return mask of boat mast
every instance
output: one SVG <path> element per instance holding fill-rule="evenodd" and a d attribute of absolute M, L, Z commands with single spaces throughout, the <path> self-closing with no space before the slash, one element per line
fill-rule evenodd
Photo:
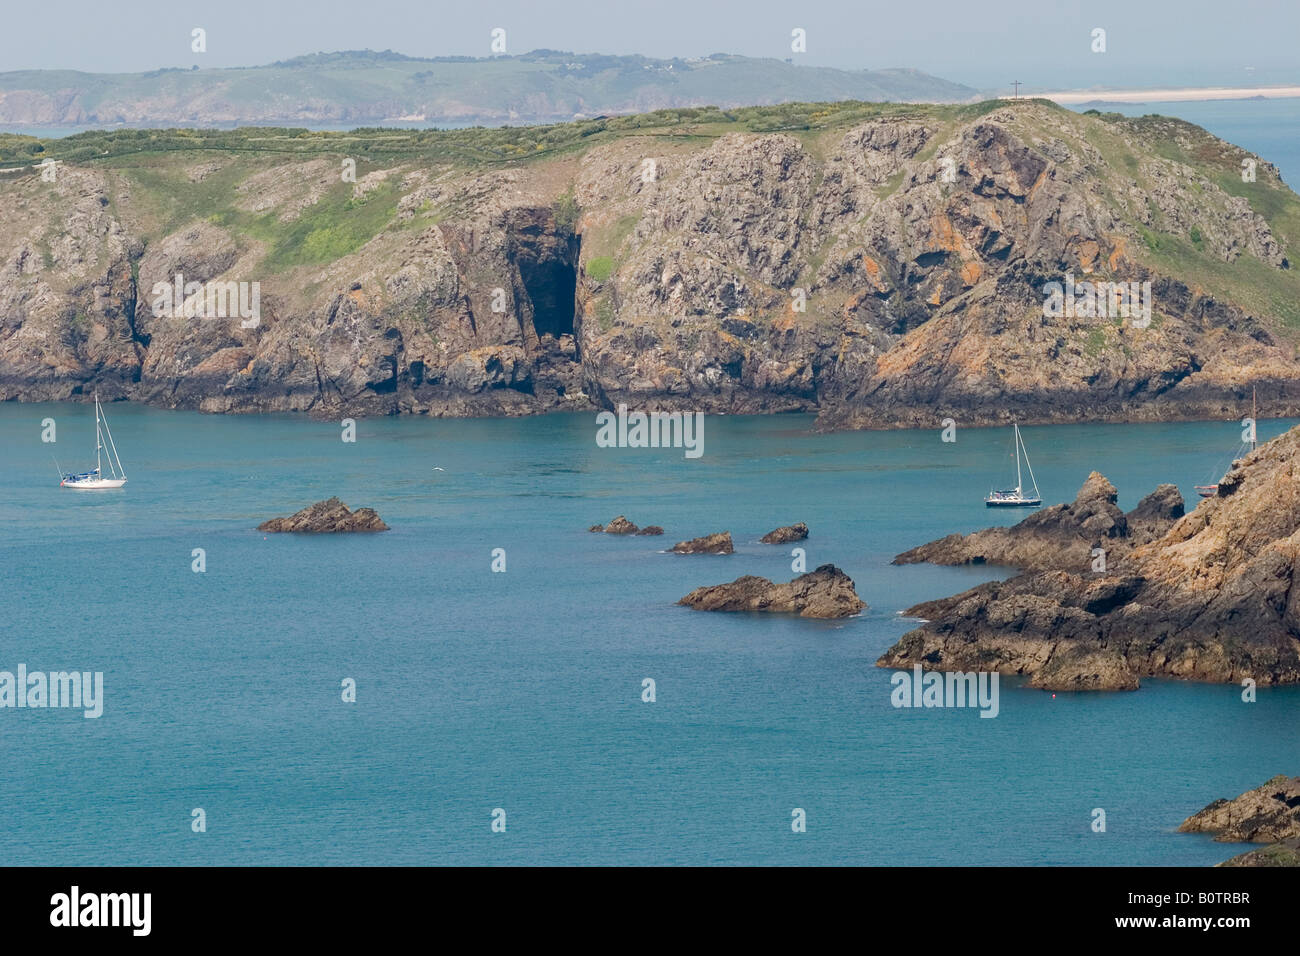
<path fill-rule="evenodd" d="M 1025 465 L 1029 472 L 1034 491 L 1034 496 L 1037 498 L 1041 496 L 1037 487 L 1036 480 L 1032 470 L 1032 465 L 1028 457 L 1027 449 L 1024 449 L 1023 439 L 1021 439 L 1021 446 L 1024 452 Z"/>
<path fill-rule="evenodd" d="M 1013 428 L 1015 433 L 1017 476 L 1017 481 L 1016 490 L 1018 494 L 1022 491 L 1022 482 L 1020 462 L 1021 440 L 1017 424 L 1013 423 Z"/>
<path fill-rule="evenodd" d="M 111 434 L 111 430 L 107 424 L 105 416 L 103 422 L 104 431 L 108 438 L 109 448 L 111 454 L 110 463 L 110 467 L 113 467 L 115 459 L 115 463 L 114 477 L 125 479 L 125 472 L 120 460 L 120 456 L 116 450 L 115 443 Z"/>
<path fill-rule="evenodd" d="M 100 474 L 101 464 L 101 456 L 102 442 L 100 430 L 100 407 L 96 391 L 94 398 L 95 402 L 96 428 L 97 458 L 97 465 L 96 472 Z"/>
<path fill-rule="evenodd" d="M 1257 428 L 1256 401 L 1256 388 L 1252 385 L 1252 439 L 1250 443 L 1252 452 L 1256 448 Z"/>

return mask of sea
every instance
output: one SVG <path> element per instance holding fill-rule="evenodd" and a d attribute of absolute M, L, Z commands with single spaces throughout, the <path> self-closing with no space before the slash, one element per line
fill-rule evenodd
<path fill-rule="evenodd" d="M 0 708 L 0 863 L 25 864 L 524 864 L 1212 865 L 1249 848 L 1174 831 L 1189 813 L 1300 768 L 1300 687 L 1263 689 L 1247 704 L 1241 688 L 1149 679 L 1137 692 L 1049 693 L 1002 679 L 996 718 L 972 708 L 895 708 L 880 654 L 916 624 L 907 608 L 1011 573 L 1004 569 L 890 565 L 895 554 L 925 541 L 1023 517 L 984 508 L 981 497 L 1014 473 L 1009 430 L 958 428 L 951 443 L 935 429 L 816 434 L 811 416 L 706 417 L 701 457 L 676 449 L 600 448 L 594 414 L 487 420 L 360 419 L 350 443 L 341 424 L 288 415 L 216 416 L 115 403 L 105 409 L 129 481 L 121 491 L 79 492 L 58 487 L 58 472 L 94 464 L 94 411 L 85 404 L 0 404 L 0 670 L 102 672 L 102 716 L 71 709 Z M 1242 438 L 1239 421 L 1060 425 L 1022 429 L 1035 480 L 1047 502 L 1070 501 L 1094 468 L 1113 480 L 1126 510 L 1161 482 L 1175 482 L 1194 507 L 1193 486 L 1219 474 Z M 830 562 L 848 572 L 869 609 L 843 620 L 697 612 L 675 604 L 690 589 L 751 574 L 789 581 L 801 560 L 808 569 Z M 257 524 L 333 495 L 380 512 L 388 533 L 312 536 L 259 533 Z M 673 542 L 722 529 L 733 533 L 735 555 L 665 554 Z M 587 531 L 617 515 L 666 528 L 664 537 L 616 537 Z M 799 520 L 811 528 L 806 542 L 761 545 L 764 532 Z M 1258 426 L 1263 441 L 1297 423 L 1273 419 Z"/>

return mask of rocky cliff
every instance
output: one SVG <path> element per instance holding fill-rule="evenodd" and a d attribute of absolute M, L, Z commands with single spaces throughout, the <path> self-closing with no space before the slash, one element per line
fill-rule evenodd
<path fill-rule="evenodd" d="M 1185 820 L 1178 828 L 1179 832 L 1214 833 L 1216 841 L 1265 843 L 1269 846 L 1236 856 L 1220 865 L 1229 867 L 1300 866 L 1300 777 L 1278 775 L 1259 787 L 1245 793 L 1232 800 L 1220 799 Z"/>
<path fill-rule="evenodd" d="M 1183 500 L 1175 485 L 1161 485 L 1127 515 L 1117 507 L 1117 490 L 1104 476 L 1092 471 L 1072 504 L 1060 504 L 1033 512 L 1014 527 L 993 527 L 966 536 L 954 535 L 911 549 L 897 556 L 892 563 L 898 565 L 927 562 L 941 565 L 990 564 L 1012 566 L 1022 569 L 1085 568 L 1094 563 L 1094 549 L 1102 549 L 1111 562 L 1134 547 L 1163 535 L 1184 512 Z"/>
<path fill-rule="evenodd" d="M 504 415 L 617 405 L 724 412 L 818 411 L 823 428 L 993 422 L 1236 416 L 1242 395 L 1257 386 L 1262 414 L 1300 413 L 1300 372 L 1290 327 L 1300 322 L 1300 283 L 1289 259 L 1300 203 L 1269 164 L 1180 121 L 1075 114 L 1039 100 L 954 107 L 840 103 L 739 111 L 691 110 L 532 128 L 438 132 L 126 131 L 47 141 L 0 136 L 0 391 L 0 399 L 63 399 L 87 393 L 211 411 L 299 410 L 320 414 Z M 260 296 L 256 322 L 186 307 L 242 282 Z M 1131 301 L 1079 285 L 1124 282 Z M 170 311 L 158 291 L 184 278 Z M 1256 181 L 1241 182 L 1242 160 L 1256 163 Z M 1051 283 L 1072 291 L 1052 307 Z"/>
<path fill-rule="evenodd" d="M 910 609 L 907 613 L 927 620 L 889 649 L 877 664 L 901 668 L 916 663 L 943 670 L 989 670 L 1028 676 L 1031 686 L 1055 689 L 1134 689 L 1145 676 L 1264 685 L 1300 682 L 1300 489 L 1300 426 L 1253 451 L 1221 481 L 1218 494 L 1179 519 L 1159 490 L 1126 517 L 1115 509 L 1108 522 L 1063 520 L 1067 512 L 1057 509 L 1055 522 L 1036 515 L 992 538 L 948 539 L 930 546 L 957 559 L 971 553 L 973 542 L 994 541 L 1007 556 L 1031 554 L 1037 569 Z M 1072 509 L 1097 511 L 1109 483 L 1094 473 Z M 1045 525 L 1055 525 L 1060 545 L 1054 549 L 1045 544 Z M 1107 550 L 1103 570 L 1092 563 L 1091 546 Z M 1080 547 L 1079 529 L 1089 525 Z"/>

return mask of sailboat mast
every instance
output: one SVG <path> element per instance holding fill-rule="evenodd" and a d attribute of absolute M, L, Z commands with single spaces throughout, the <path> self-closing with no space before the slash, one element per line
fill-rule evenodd
<path fill-rule="evenodd" d="M 95 399 L 96 432 L 97 456 L 97 463 L 96 472 L 100 474 L 101 464 L 101 456 L 102 442 L 100 430 L 100 406 L 96 392 Z"/>
<path fill-rule="evenodd" d="M 1252 385 L 1252 439 L 1250 443 L 1252 452 L 1256 448 L 1257 426 L 1256 399 L 1256 388 Z"/>
<path fill-rule="evenodd" d="M 1017 476 L 1017 480 L 1016 489 L 1017 493 L 1021 492 L 1022 486 L 1022 481 L 1020 461 L 1021 447 L 1021 439 L 1017 424 L 1013 423 L 1014 432 L 1015 432 Z"/>
<path fill-rule="evenodd" d="M 125 473 L 111 433 L 111 429 L 108 425 L 105 417 L 103 422 L 105 434 L 107 435 L 111 457 L 110 460 L 110 466 L 114 466 L 114 460 L 115 462 L 114 478 L 126 479 Z"/>

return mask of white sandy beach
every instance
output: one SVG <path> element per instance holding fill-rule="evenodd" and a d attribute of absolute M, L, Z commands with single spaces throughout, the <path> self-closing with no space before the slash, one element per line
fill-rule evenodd
<path fill-rule="evenodd" d="M 1034 93 L 1027 93 L 1022 95 L 1050 99 L 1063 105 L 1097 102 L 1134 103 L 1247 99 L 1256 97 L 1275 98 L 1289 98 L 1300 97 L 1300 86 L 1186 88 L 1138 90 L 1099 90 Z"/>

